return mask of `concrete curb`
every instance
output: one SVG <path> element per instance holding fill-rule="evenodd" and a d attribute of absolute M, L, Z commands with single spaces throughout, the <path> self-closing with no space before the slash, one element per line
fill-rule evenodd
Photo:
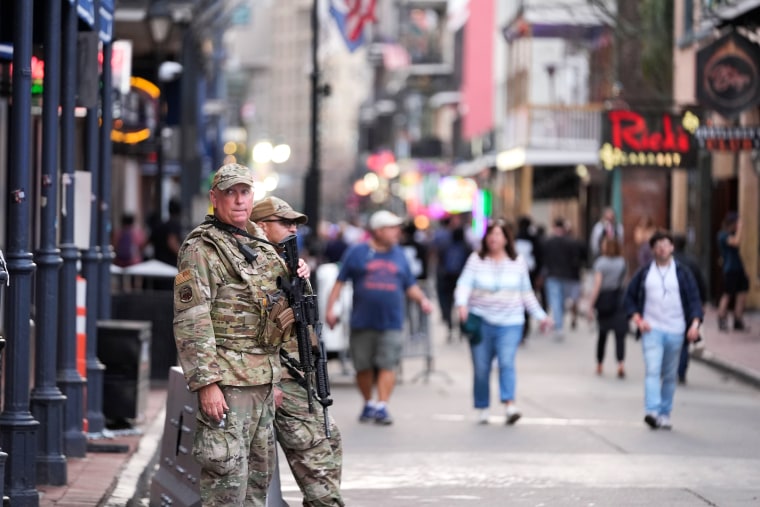
<path fill-rule="evenodd" d="M 162 408 L 147 428 L 140 440 L 138 448 L 126 464 L 117 479 L 117 483 L 108 497 L 101 505 L 105 507 L 137 507 L 147 488 L 155 464 L 159 458 L 165 420 L 165 408 Z"/>
<path fill-rule="evenodd" d="M 692 359 L 712 367 L 717 370 L 735 377 L 739 380 L 752 386 L 760 389 L 760 374 L 754 371 L 726 360 L 720 358 L 710 351 L 706 349 L 701 351 L 692 351 L 690 356 Z"/>

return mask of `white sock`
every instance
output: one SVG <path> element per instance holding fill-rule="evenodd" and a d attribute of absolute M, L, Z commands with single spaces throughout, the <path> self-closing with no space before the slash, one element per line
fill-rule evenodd
<path fill-rule="evenodd" d="M 386 404 L 385 402 L 376 402 L 374 406 L 375 408 L 379 410 L 380 409 L 385 408 Z"/>

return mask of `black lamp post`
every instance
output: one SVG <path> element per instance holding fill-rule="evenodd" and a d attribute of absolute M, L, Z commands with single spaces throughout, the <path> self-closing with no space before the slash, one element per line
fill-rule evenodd
<path fill-rule="evenodd" d="M 304 183 L 304 210 L 309 219 L 312 231 L 308 239 L 308 247 L 315 250 L 318 246 L 318 230 L 320 218 L 319 212 L 321 204 L 320 200 L 321 184 L 320 164 L 319 111 L 320 95 L 324 94 L 320 86 L 320 71 L 318 57 L 319 29 L 318 0 L 313 0 L 310 19 L 311 23 L 311 60 L 312 66 L 310 78 L 311 87 L 310 122 L 310 161 Z"/>
<path fill-rule="evenodd" d="M 171 33 L 173 22 L 171 10 L 166 0 L 153 0 L 147 9 L 145 19 L 148 31 L 155 50 L 156 81 L 159 87 L 158 110 L 156 129 L 156 175 L 155 206 L 156 221 L 154 226 L 160 224 L 163 219 L 163 199 L 164 159 L 163 139 L 164 117 L 164 110 L 166 103 L 164 96 L 164 89 L 159 71 L 160 66 L 164 58 L 164 46 Z"/>

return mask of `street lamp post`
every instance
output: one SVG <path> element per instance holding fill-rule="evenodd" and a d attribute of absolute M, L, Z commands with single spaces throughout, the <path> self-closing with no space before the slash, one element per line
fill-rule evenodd
<path fill-rule="evenodd" d="M 159 88 L 158 109 L 155 138 L 156 160 L 155 216 L 156 223 L 152 226 L 160 224 L 163 219 L 163 199 L 164 159 L 163 137 L 164 119 L 164 109 L 166 105 L 164 94 L 165 90 L 161 78 L 160 67 L 164 58 L 164 46 L 170 35 L 173 23 L 171 11 L 166 0 L 153 0 L 146 11 L 145 20 L 155 51 L 156 71 L 157 83 Z"/>
<path fill-rule="evenodd" d="M 311 18 L 312 37 L 311 42 L 311 56 L 312 70 L 310 78 L 311 86 L 311 111 L 310 132 L 311 136 L 310 157 L 310 164 L 304 182 L 304 210 L 309 219 L 312 230 L 308 238 L 308 245 L 310 249 L 316 249 L 318 242 L 318 236 L 321 184 L 320 166 L 319 119 L 319 107 L 320 97 L 329 92 L 329 86 L 320 86 L 320 72 L 318 58 L 319 24 L 318 0 L 314 0 L 312 5 Z"/>

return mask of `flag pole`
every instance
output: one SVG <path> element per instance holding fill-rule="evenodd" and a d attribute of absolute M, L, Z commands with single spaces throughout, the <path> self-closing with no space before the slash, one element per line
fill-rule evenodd
<path fill-rule="evenodd" d="M 318 47 L 319 27 L 318 8 L 319 0 L 313 0 L 311 15 L 311 29 L 312 33 L 311 46 L 311 54 L 312 66 L 310 78 L 311 86 L 310 150 L 310 161 L 304 183 L 304 210 L 309 219 L 310 229 L 307 246 L 312 254 L 317 254 L 318 240 L 318 230 L 320 219 L 320 197 L 321 189 L 319 161 L 320 148 L 319 137 L 319 103 L 322 92 L 319 84 L 320 72 L 318 58 Z"/>

